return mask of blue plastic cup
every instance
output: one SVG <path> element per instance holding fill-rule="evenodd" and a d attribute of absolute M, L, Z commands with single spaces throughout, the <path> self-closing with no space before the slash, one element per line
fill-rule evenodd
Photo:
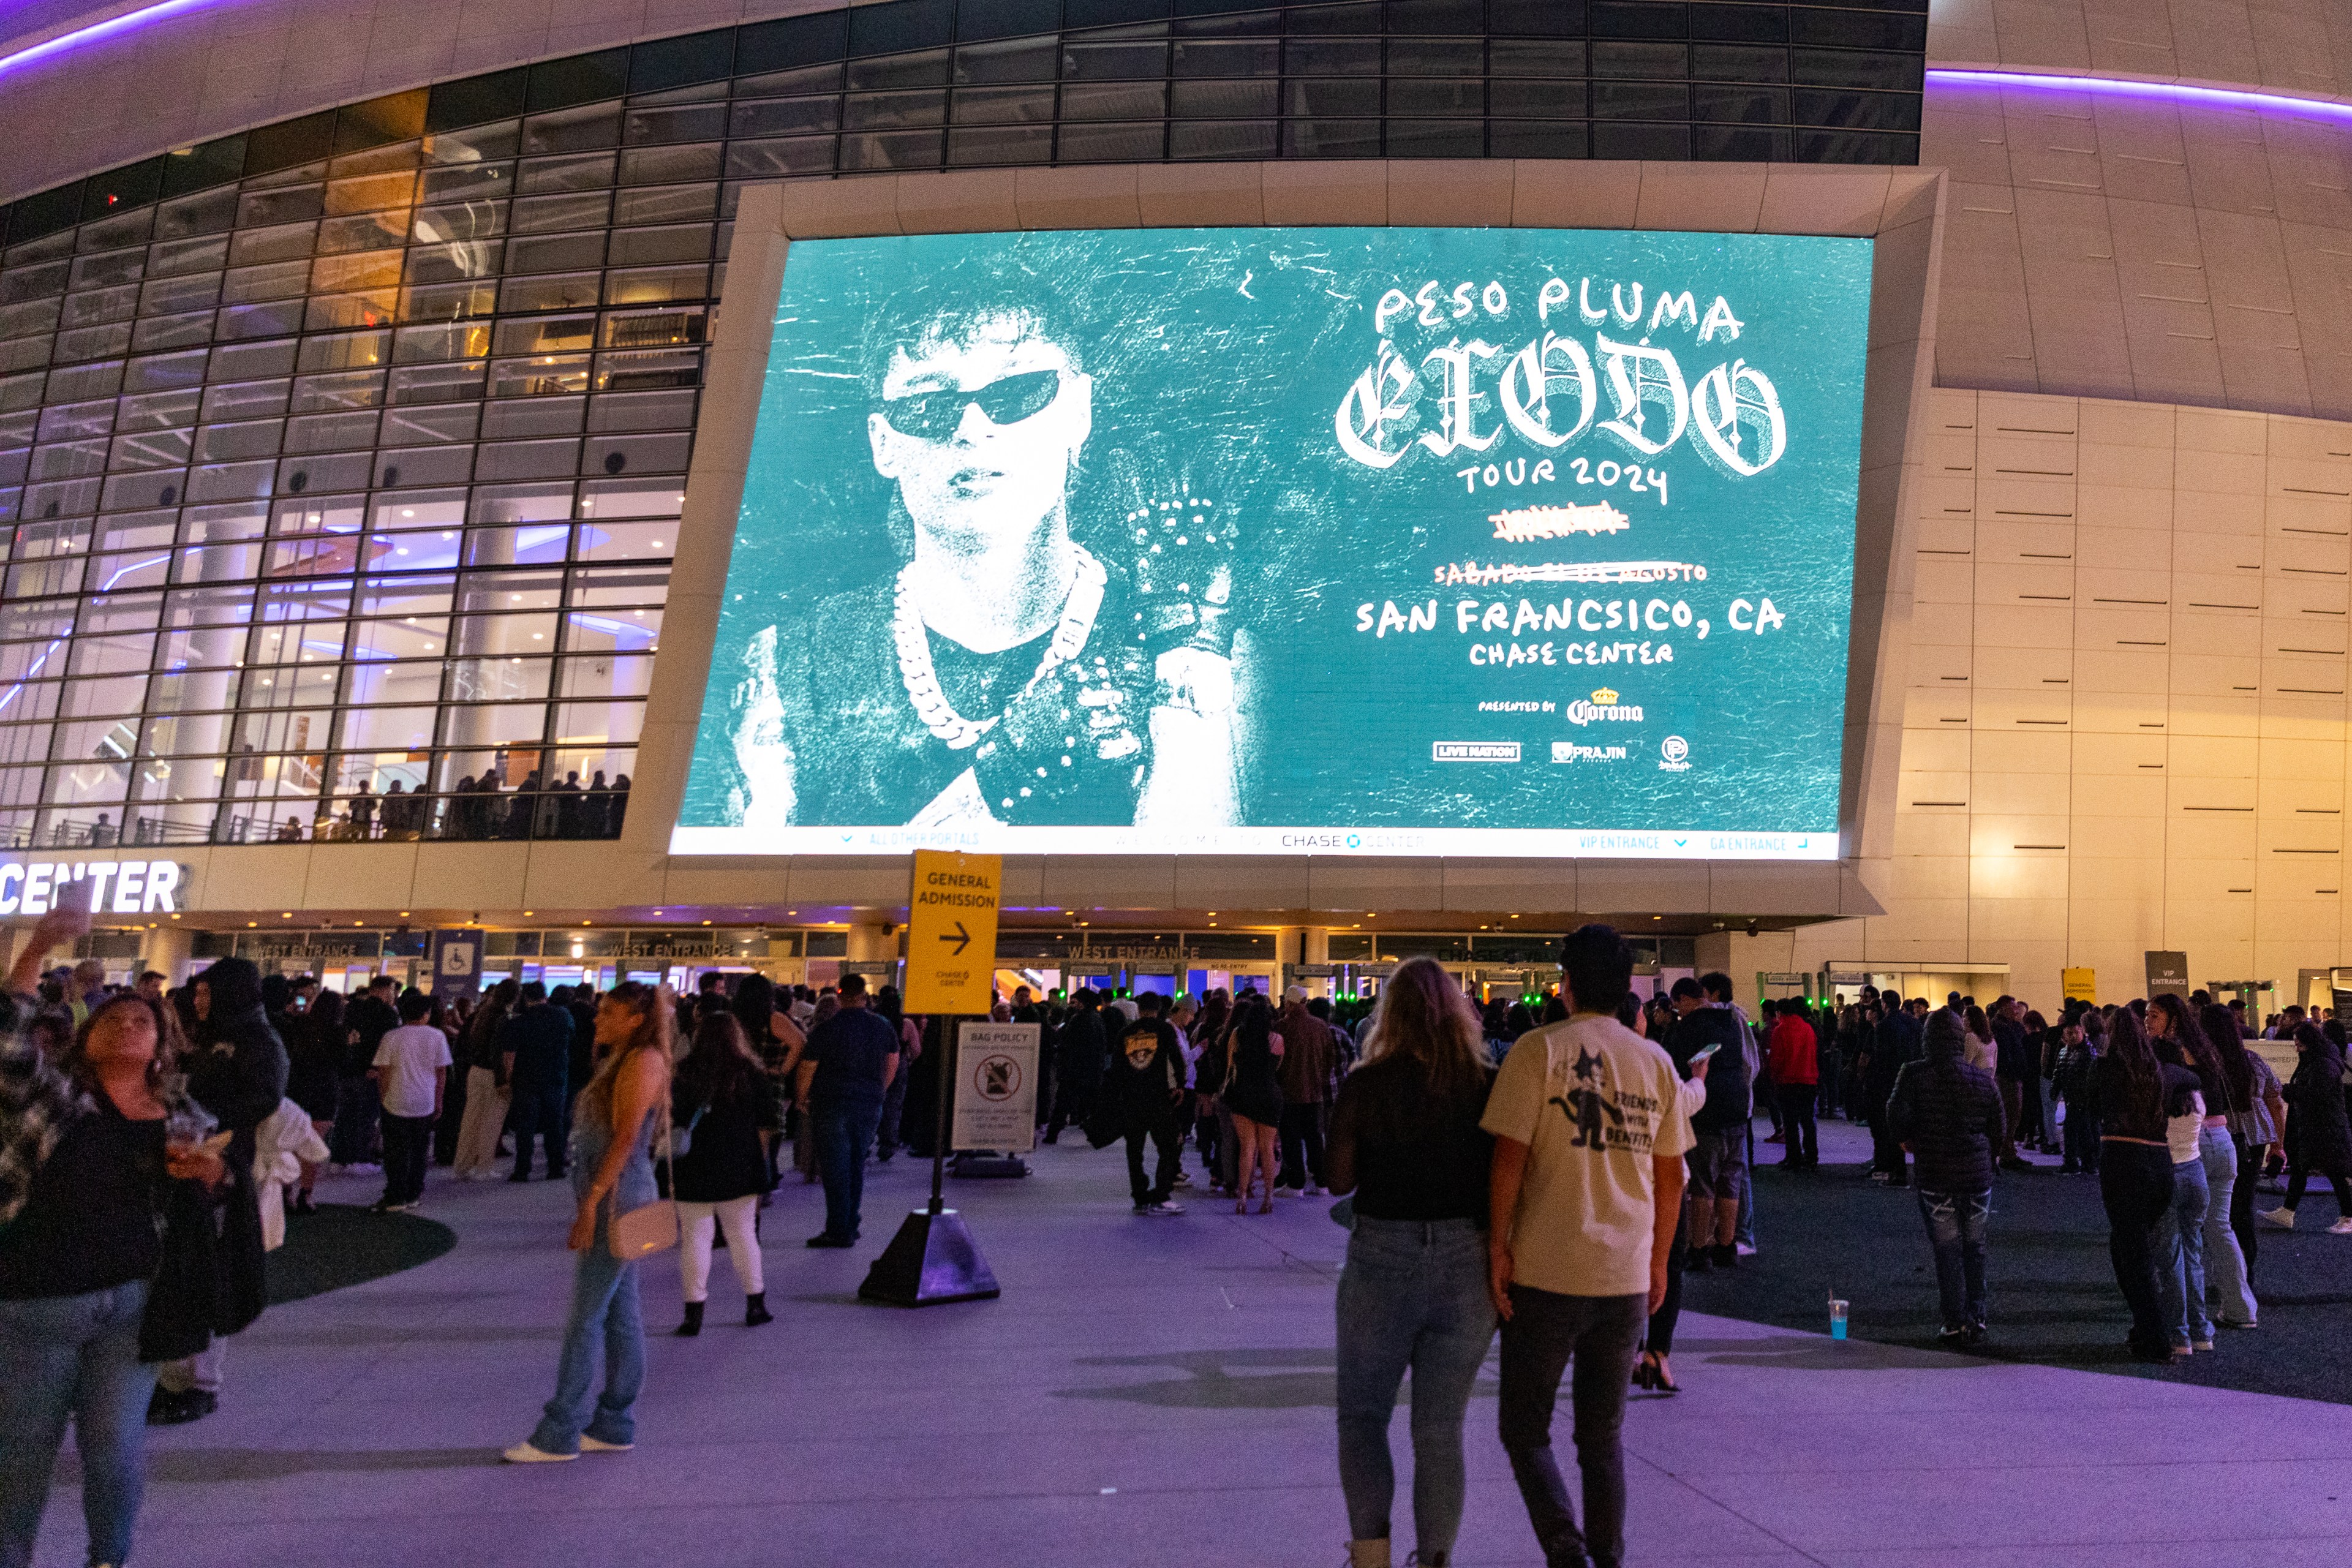
<path fill-rule="evenodd" d="M 1832 1298 L 1829 1300 L 1831 1337 L 1836 1341 L 1845 1341 L 1848 1336 L 1848 1313 L 1850 1304 L 1847 1300 Z"/>

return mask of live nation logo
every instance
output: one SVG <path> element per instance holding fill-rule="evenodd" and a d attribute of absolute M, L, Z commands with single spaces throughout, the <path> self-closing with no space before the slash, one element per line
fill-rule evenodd
<path fill-rule="evenodd" d="M 1662 759 L 1658 764 L 1661 771 L 1678 772 L 1688 771 L 1691 765 L 1688 761 L 1689 748 L 1685 740 L 1678 735 L 1669 735 L 1661 743 Z"/>

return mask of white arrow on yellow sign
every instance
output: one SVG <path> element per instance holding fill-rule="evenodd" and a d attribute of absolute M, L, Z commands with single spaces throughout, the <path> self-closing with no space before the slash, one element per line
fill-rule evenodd
<path fill-rule="evenodd" d="M 986 1016 L 992 1005 L 1002 869 L 1002 857 L 943 851 L 914 852 L 904 1005 L 911 1013 Z"/>

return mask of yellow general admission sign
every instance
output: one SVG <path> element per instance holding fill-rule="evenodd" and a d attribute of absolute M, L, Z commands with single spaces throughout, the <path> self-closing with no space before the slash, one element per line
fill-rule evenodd
<path fill-rule="evenodd" d="M 945 851 L 916 851 L 914 857 L 906 975 L 905 1007 L 911 1013 L 986 1016 L 993 1003 L 992 981 L 997 938 L 1002 857 Z"/>

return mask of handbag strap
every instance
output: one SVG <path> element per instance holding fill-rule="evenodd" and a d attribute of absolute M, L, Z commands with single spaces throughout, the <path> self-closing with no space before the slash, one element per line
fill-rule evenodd
<path fill-rule="evenodd" d="M 654 1113 L 658 1110 L 659 1135 L 657 1158 L 665 1163 L 672 1163 L 672 1117 L 670 1113 L 668 1086 L 666 1081 L 661 1103 L 648 1110 L 648 1120 L 656 1119 Z M 611 1090 L 613 1105 L 610 1116 L 617 1133 L 619 1099 L 618 1068 L 616 1065 Z M 619 1214 L 616 1184 L 612 1192 L 608 1193 L 606 1201 L 612 1205 L 612 1212 L 616 1217 Z"/>

